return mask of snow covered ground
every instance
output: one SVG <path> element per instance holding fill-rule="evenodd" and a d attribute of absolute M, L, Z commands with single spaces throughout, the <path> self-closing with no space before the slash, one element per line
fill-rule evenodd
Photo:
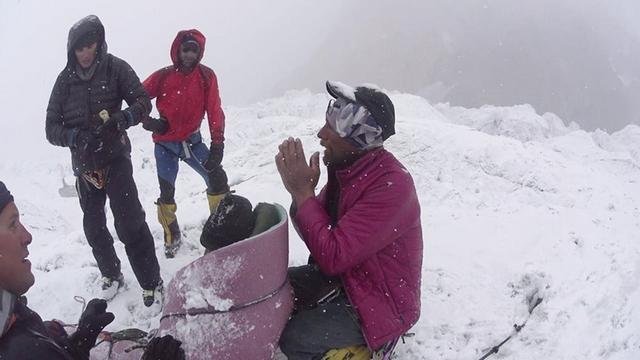
<path fill-rule="evenodd" d="M 422 318 L 414 328 L 415 336 L 399 347 L 399 359 L 476 359 L 511 333 L 513 325 L 528 318 L 527 298 L 536 292 L 545 298 L 531 316 L 525 328 L 494 357 L 504 359 L 638 359 L 640 349 L 640 247 L 640 126 L 629 126 L 616 133 L 584 132 L 574 125 L 568 127 L 552 114 L 539 115 L 529 106 L 464 109 L 443 104 L 433 105 L 415 95 L 392 93 L 397 113 L 397 133 L 385 144 L 412 172 L 420 197 L 425 245 L 422 292 Z M 27 161 L 3 151 L 0 177 L 14 193 L 24 220 L 35 239 L 29 249 L 37 284 L 28 292 L 29 304 L 45 318 L 57 318 L 70 323 L 77 321 L 82 306 L 73 300 L 77 294 L 88 299 L 97 295 L 99 273 L 82 231 L 81 211 L 77 199 L 58 196 L 63 177 L 72 183 L 69 153 L 53 149 Z M 273 160 L 277 146 L 287 136 L 301 137 L 308 154 L 321 149 L 315 135 L 323 121 L 328 95 L 292 90 L 283 96 L 243 108 L 226 108 L 227 126 L 224 164 L 234 190 L 254 202 L 276 202 L 288 206 L 289 196 L 281 185 Z M 175 272 L 203 252 L 198 239 L 208 211 L 203 181 L 187 167 L 181 167 L 176 197 L 185 244 L 176 258 L 167 261 L 162 254 L 162 232 L 155 218 L 155 204 L 158 191 L 150 134 L 139 127 L 129 131 L 133 145 L 134 174 L 154 237 L 163 277 L 167 283 Z M 155 328 L 160 317 L 142 306 L 141 293 L 119 241 L 115 248 L 122 261 L 128 288 L 108 305 L 117 317 L 108 330 L 128 327 Z M 306 261 L 306 247 L 290 228 L 290 265 L 298 265 Z"/>

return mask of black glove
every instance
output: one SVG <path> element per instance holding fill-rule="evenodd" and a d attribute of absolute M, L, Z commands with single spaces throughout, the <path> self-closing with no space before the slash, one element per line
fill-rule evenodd
<path fill-rule="evenodd" d="M 217 144 L 211 143 L 209 155 L 204 165 L 204 166 L 209 172 L 215 168 L 220 166 L 223 158 L 224 147 L 224 143 Z"/>
<path fill-rule="evenodd" d="M 94 133 L 86 130 L 80 130 L 77 134 L 75 140 L 75 147 L 83 151 L 97 152 L 102 149 L 103 143 L 102 139 Z"/>
<path fill-rule="evenodd" d="M 170 335 L 166 335 L 159 338 L 157 337 L 152 339 L 147 346 L 141 360 L 185 360 L 185 355 L 184 351 L 181 347 L 182 342 L 177 340 Z"/>
<path fill-rule="evenodd" d="M 148 117 L 143 121 L 143 128 L 156 134 L 163 135 L 168 131 L 169 127 L 168 121 L 162 116 L 158 118 Z"/>
<path fill-rule="evenodd" d="M 209 184 L 208 192 L 212 194 L 218 194 L 222 193 L 229 192 L 228 179 L 227 175 L 222 166 L 218 165 L 208 170 Z"/>
<path fill-rule="evenodd" d="M 91 348 L 95 345 L 97 337 L 104 327 L 113 321 L 115 317 L 113 313 L 109 312 L 106 312 L 107 304 L 106 300 L 96 298 L 91 300 L 82 314 L 79 321 L 78 327 L 75 333 L 70 336 L 70 340 L 81 354 L 87 354 L 87 359 Z"/>
<path fill-rule="evenodd" d="M 101 134 L 107 130 L 123 131 L 127 129 L 130 125 L 128 118 L 124 111 L 120 111 L 113 114 L 110 114 L 108 119 L 101 125 L 97 128 L 96 133 Z"/>

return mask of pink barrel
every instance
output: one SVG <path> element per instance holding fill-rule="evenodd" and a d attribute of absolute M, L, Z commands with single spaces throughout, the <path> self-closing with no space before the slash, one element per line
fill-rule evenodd
<path fill-rule="evenodd" d="M 280 221 L 266 231 L 234 244 L 206 254 L 178 271 L 165 290 L 165 302 L 160 323 L 160 335 L 171 334 L 182 342 L 189 360 L 230 359 L 271 359 L 277 347 L 278 340 L 293 307 L 293 292 L 287 280 L 288 254 L 288 223 L 286 210 L 276 203 Z"/>

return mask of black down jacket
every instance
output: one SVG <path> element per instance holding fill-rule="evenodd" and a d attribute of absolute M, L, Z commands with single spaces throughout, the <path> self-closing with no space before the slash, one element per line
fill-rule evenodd
<path fill-rule="evenodd" d="M 102 24 L 96 16 L 91 15 L 84 18 L 74 25 L 69 32 L 67 48 L 68 59 L 66 66 L 58 76 L 49 99 L 46 120 L 46 135 L 49 142 L 55 145 L 70 147 L 74 172 L 78 175 L 83 172 L 106 168 L 112 160 L 120 156 L 130 154 L 131 144 L 125 131 L 112 128 L 102 133 L 103 146 L 101 150 L 95 152 L 81 149 L 75 146 L 75 139 L 79 131 L 94 131 L 102 122 L 98 114 L 105 109 L 110 115 L 121 111 L 123 99 L 129 106 L 126 110 L 130 115 L 130 124 L 135 125 L 148 115 L 151 109 L 150 100 L 134 70 L 123 60 L 108 53 Z M 77 63 L 74 51 L 74 44 L 85 35 L 92 32 L 97 33 L 99 38 L 95 73 L 87 80 L 82 80 L 75 69 Z"/>
<path fill-rule="evenodd" d="M 0 359 L 5 360 L 12 360 L 16 359 L 27 360 L 82 360 L 87 359 L 89 354 L 81 353 L 65 335 L 53 336 L 49 332 L 45 326 L 39 315 L 20 302 L 16 303 L 15 313 L 18 318 L 8 331 L 8 332 L 0 337 Z"/>

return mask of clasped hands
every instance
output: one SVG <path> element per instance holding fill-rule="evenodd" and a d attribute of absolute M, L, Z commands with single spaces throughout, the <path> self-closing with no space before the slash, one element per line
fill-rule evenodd
<path fill-rule="evenodd" d="M 302 142 L 297 138 L 290 137 L 281 143 L 278 148 L 278 152 L 275 157 L 276 166 L 286 189 L 291 195 L 297 206 L 300 207 L 304 201 L 310 197 L 315 196 L 315 189 L 318 183 L 320 174 L 319 161 L 319 153 L 316 152 L 311 155 L 307 164 Z"/>

